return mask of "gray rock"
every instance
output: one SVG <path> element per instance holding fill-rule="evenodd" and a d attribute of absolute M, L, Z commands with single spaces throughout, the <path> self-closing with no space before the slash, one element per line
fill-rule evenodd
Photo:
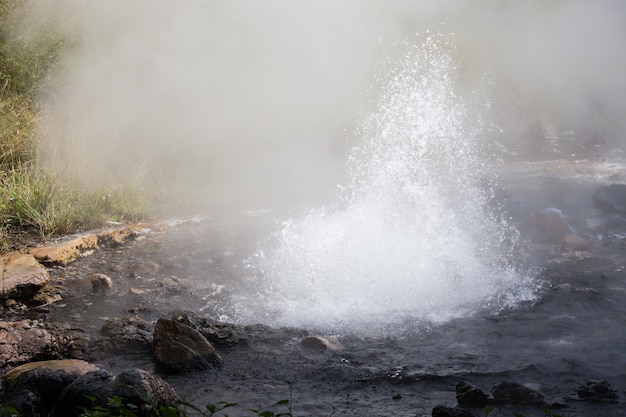
<path fill-rule="evenodd" d="M 492 391 L 493 400 L 500 403 L 505 403 L 519 405 L 544 406 L 548 406 L 542 394 L 523 385 L 516 383 L 504 381 L 495 385 Z"/>
<path fill-rule="evenodd" d="M 460 381 L 456 386 L 456 396 L 458 405 L 462 407 L 483 407 L 488 404 L 489 398 L 489 394 L 477 387 L 465 381 Z"/>
<path fill-rule="evenodd" d="M 617 402 L 617 393 L 606 380 L 591 380 L 577 390 L 576 393 L 579 399 L 592 402 Z"/>
<path fill-rule="evenodd" d="M 301 346 L 310 349 L 314 350 L 327 351 L 337 351 L 342 349 L 343 347 L 337 338 L 332 336 L 308 336 L 303 338 L 301 342 Z"/>
<path fill-rule="evenodd" d="M 100 335 L 95 342 L 94 350 L 90 353 L 99 357 L 115 351 L 127 351 L 150 352 L 153 344 L 153 325 L 138 317 L 129 317 L 127 318 L 119 318 L 109 319 L 103 326 L 100 331 Z"/>
<path fill-rule="evenodd" d="M 249 341 L 247 337 L 245 329 L 241 326 L 234 324 L 221 322 L 204 317 L 196 317 L 184 312 L 179 312 L 173 315 L 173 319 L 183 324 L 185 324 L 199 331 L 212 345 L 220 347 L 232 347 L 236 345 L 247 345 Z"/>
<path fill-rule="evenodd" d="M 626 184 L 612 184 L 600 188 L 593 194 L 593 200 L 596 205 L 605 211 L 611 213 L 626 213 Z"/>
<path fill-rule="evenodd" d="M 523 233 L 541 241 L 554 242 L 561 242 L 565 236 L 573 232 L 565 216 L 559 209 L 551 207 L 535 212 L 523 220 L 519 227 Z"/>
<path fill-rule="evenodd" d="M 223 360 L 208 340 L 199 332 L 191 327 L 173 320 L 167 319 L 159 319 L 156 324 L 153 337 L 154 343 L 154 349 L 153 353 L 155 361 L 170 371 L 177 372 L 185 372 L 189 371 L 209 369 L 223 364 Z"/>

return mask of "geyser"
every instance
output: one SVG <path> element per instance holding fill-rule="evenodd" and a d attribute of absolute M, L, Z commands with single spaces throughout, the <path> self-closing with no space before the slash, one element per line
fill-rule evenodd
<path fill-rule="evenodd" d="M 514 266 L 516 231 L 505 222 L 502 215 L 488 205 L 492 191 L 487 185 L 490 174 L 479 157 L 480 121 L 469 110 L 459 92 L 457 65 L 449 51 L 454 46 L 449 36 L 433 35 L 409 48 L 399 67 L 385 77 L 381 98 L 376 110 L 363 122 L 360 132 L 361 143 L 352 150 L 348 163 L 349 184 L 339 194 L 336 203 L 285 222 L 267 249 L 257 253 L 249 263 L 263 290 L 252 299 L 238 301 L 240 320 L 264 318 L 272 324 L 361 331 L 445 321 L 486 309 L 492 312 L 534 299 L 536 286 L 531 275 Z"/>

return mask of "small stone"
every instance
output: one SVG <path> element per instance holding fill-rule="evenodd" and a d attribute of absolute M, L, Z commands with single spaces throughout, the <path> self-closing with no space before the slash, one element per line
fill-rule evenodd
<path fill-rule="evenodd" d="M 301 346 L 311 349 L 333 351 L 337 351 L 342 349 L 343 347 L 337 338 L 332 336 L 306 336 L 301 342 Z"/>
<path fill-rule="evenodd" d="M 569 247 L 575 249 L 589 249 L 591 246 L 591 242 L 579 236 L 572 234 L 568 234 L 564 236 L 564 243 Z"/>
<path fill-rule="evenodd" d="M 141 295 L 145 294 L 145 292 L 144 290 L 132 287 L 129 289 L 129 293 L 133 295 Z"/>
<path fill-rule="evenodd" d="M 98 293 L 102 294 L 110 291 L 113 285 L 112 279 L 108 276 L 104 274 L 98 273 L 94 273 L 91 278 L 92 289 L 94 293 Z"/>
<path fill-rule="evenodd" d="M 559 209 L 551 207 L 539 211 L 532 214 L 521 222 L 520 227 L 521 231 L 530 235 L 543 241 L 551 241 L 556 242 L 561 241 L 567 235 L 573 233 L 564 215 Z"/>
<path fill-rule="evenodd" d="M 592 380 L 579 388 L 576 392 L 579 398 L 586 401 L 595 402 L 616 402 L 617 394 L 616 390 L 612 389 L 608 381 L 602 380 Z"/>

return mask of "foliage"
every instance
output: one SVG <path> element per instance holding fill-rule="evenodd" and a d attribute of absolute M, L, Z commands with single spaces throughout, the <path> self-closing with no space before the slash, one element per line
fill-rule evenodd
<path fill-rule="evenodd" d="M 6 406 L 2 406 L 1 408 L 0 406 L 0 417 L 15 417 L 20 416 L 18 412 L 15 408 Z"/>
<path fill-rule="evenodd" d="M 10 91 L 20 96 L 32 98 L 42 85 L 52 69 L 56 65 L 66 39 L 58 28 L 48 27 L 41 31 L 35 36 L 28 36 L 24 33 L 15 33 L 12 29 L 22 26 L 26 16 L 30 11 L 28 3 L 18 0 L 0 0 L 0 84 L 7 86 Z"/>
<path fill-rule="evenodd" d="M 147 210 L 137 189 L 123 186 L 109 187 L 95 191 L 83 190 L 34 168 L 29 170 L 15 170 L 0 173 L 0 225 L 6 230 L 29 228 L 35 230 L 43 237 L 54 234 L 74 232 L 80 230 L 102 226 L 109 222 L 123 222 L 136 221 L 144 215 Z"/>
<path fill-rule="evenodd" d="M 150 409 L 151 415 L 166 417 L 190 417 L 194 416 L 209 417 L 221 415 L 225 417 L 229 417 L 223 410 L 238 406 L 236 403 L 224 402 L 218 402 L 213 404 L 209 404 L 203 409 L 185 401 L 178 401 L 178 408 L 162 406 L 157 410 L 148 405 L 144 406 Z M 84 409 L 80 417 L 139 417 L 145 414 L 147 410 L 126 402 L 122 398 L 116 397 L 109 399 L 106 407 L 96 405 L 96 397 L 88 397 L 92 403 L 91 407 Z M 288 411 L 284 413 L 279 413 L 271 410 L 255 409 L 248 409 L 247 411 L 259 417 L 293 417 L 290 400 L 284 400 L 277 401 L 272 408 L 279 406 L 286 406 Z"/>
<path fill-rule="evenodd" d="M 80 231 L 87 228 L 104 226 L 108 221 L 122 222 L 135 221 L 148 215 L 147 205 L 139 187 L 126 185 L 110 184 L 95 190 L 82 187 L 69 180 L 51 175 L 37 167 L 36 149 L 37 131 L 41 113 L 36 99 L 48 82 L 48 76 L 57 64 L 63 49 L 70 46 L 62 29 L 51 23 L 30 31 L 14 29 L 24 27 L 31 3 L 18 0 L 0 0 L 0 251 L 8 250 L 11 233 L 22 230 L 33 230 L 41 236 Z"/>
<path fill-rule="evenodd" d="M 484 417 L 488 417 L 493 412 L 497 409 L 488 405 L 483 409 L 482 416 Z M 553 411 L 549 409 L 543 409 L 539 411 L 541 411 L 545 417 L 562 417 L 561 415 L 553 413 Z M 525 417 L 525 414 L 521 412 L 517 411 L 512 411 L 511 414 L 514 417 Z M 498 415 L 502 415 L 502 414 L 500 410 L 498 410 Z"/>

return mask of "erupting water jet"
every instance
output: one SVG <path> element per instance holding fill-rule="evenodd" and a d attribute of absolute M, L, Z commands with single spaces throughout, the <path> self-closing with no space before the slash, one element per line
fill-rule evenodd
<path fill-rule="evenodd" d="M 536 286 L 531 274 L 514 263 L 516 230 L 506 223 L 502 215 L 487 207 L 493 189 L 484 185 L 489 173 L 479 155 L 479 124 L 459 93 L 457 65 L 449 52 L 453 45 L 451 37 L 433 34 L 420 44 L 410 47 L 399 68 L 388 75 L 378 109 L 364 121 L 360 134 L 363 142 L 352 150 L 348 161 L 349 185 L 339 193 L 336 204 L 314 210 L 302 217 L 288 220 L 277 234 L 271 248 L 258 252 L 248 265 L 263 286 L 254 299 L 239 300 L 237 317 L 245 321 L 262 317 L 272 324 L 332 329 L 358 330 L 417 326 L 426 322 L 440 322 L 469 315 L 480 310 L 498 311 L 534 299 Z"/>

